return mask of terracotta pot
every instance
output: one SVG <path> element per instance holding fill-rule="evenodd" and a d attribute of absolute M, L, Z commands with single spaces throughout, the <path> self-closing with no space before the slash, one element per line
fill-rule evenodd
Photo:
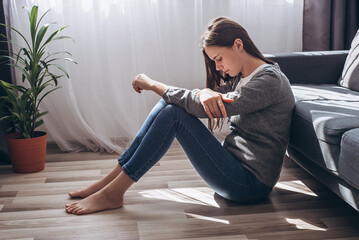
<path fill-rule="evenodd" d="M 16 133 L 7 135 L 6 139 L 10 157 L 11 158 L 13 170 L 18 173 L 31 173 L 40 171 L 44 169 L 45 165 L 46 156 L 47 134 L 46 132 L 36 131 L 34 138 L 26 139 L 22 139 L 20 133 Z"/>

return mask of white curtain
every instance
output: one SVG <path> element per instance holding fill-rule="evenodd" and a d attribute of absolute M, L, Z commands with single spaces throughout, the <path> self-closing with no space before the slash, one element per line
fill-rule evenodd
<path fill-rule="evenodd" d="M 209 21 L 218 16 L 226 16 L 235 20 L 244 26 L 260 50 L 265 53 L 301 51 L 302 43 L 302 22 L 303 0 L 151 0 L 5 0 L 4 5 L 7 17 L 11 25 L 28 35 L 28 16 L 23 6 L 31 7 L 34 3 L 40 6 L 40 15 L 50 8 L 53 10 L 44 18 L 44 23 L 57 22 L 56 27 L 69 26 L 63 33 L 72 37 L 76 43 L 68 40 L 58 41 L 48 48 L 49 53 L 63 50 L 71 52 L 78 65 L 65 62 L 60 62 L 70 74 L 70 79 L 64 78 L 60 80 L 61 89 L 49 95 L 42 104 L 41 109 L 51 112 L 44 117 L 45 124 L 43 129 L 49 133 L 49 138 L 65 151 L 78 151 L 86 148 L 94 151 L 123 152 L 125 146 L 120 144 L 125 139 L 132 139 L 159 97 L 149 92 L 138 94 L 132 90 L 131 82 L 135 75 L 142 73 L 167 84 L 193 89 L 205 87 L 205 73 L 202 53 L 199 47 L 199 39 Z M 12 34 L 11 39 L 19 41 L 18 35 Z M 19 75 L 14 81 L 20 82 Z"/>

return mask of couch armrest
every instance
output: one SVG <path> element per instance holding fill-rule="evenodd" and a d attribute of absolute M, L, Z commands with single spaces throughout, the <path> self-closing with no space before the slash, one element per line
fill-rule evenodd
<path fill-rule="evenodd" d="M 337 84 L 339 78 L 342 72 L 347 55 L 349 51 L 316 51 L 314 52 L 294 52 L 290 53 L 268 54 L 264 56 L 278 63 L 281 69 L 286 75 L 291 83 L 292 84 Z"/>

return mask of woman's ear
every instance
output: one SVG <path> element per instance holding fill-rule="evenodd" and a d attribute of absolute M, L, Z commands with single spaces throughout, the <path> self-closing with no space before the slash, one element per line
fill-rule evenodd
<path fill-rule="evenodd" d="M 237 38 L 236 38 L 234 42 L 233 47 L 237 50 L 241 52 L 243 51 L 243 43 L 241 39 Z"/>

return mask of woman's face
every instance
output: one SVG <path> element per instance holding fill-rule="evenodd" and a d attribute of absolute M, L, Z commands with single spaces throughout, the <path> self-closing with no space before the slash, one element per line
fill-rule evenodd
<path fill-rule="evenodd" d="M 205 47 L 205 51 L 208 57 L 215 62 L 216 68 L 217 71 L 221 71 L 225 73 L 230 75 L 232 77 L 236 76 L 242 71 L 243 65 L 242 56 L 241 52 L 243 52 L 243 46 L 240 41 L 239 45 L 235 42 L 233 46 L 231 47 L 211 46 Z"/>

